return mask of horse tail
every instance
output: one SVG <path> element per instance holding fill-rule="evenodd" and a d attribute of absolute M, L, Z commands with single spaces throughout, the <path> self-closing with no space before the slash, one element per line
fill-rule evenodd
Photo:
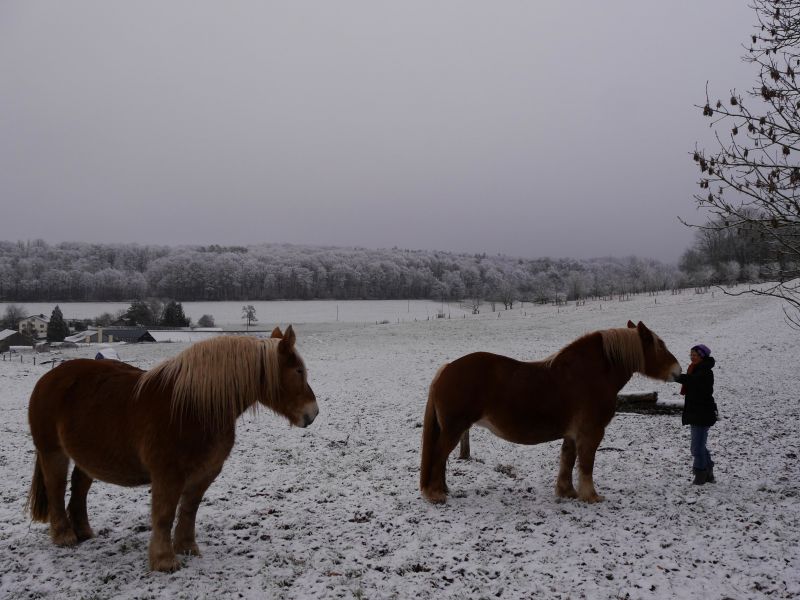
<path fill-rule="evenodd" d="M 448 364 L 444 364 L 439 370 L 430 385 L 427 403 L 424 416 L 423 426 L 421 456 L 420 483 L 420 489 L 428 488 L 430 482 L 431 472 L 435 446 L 438 442 L 441 431 L 435 404 L 434 391 L 434 387 L 442 371 Z"/>
<path fill-rule="evenodd" d="M 31 517 L 34 521 L 47 522 L 49 509 L 47 496 L 43 473 L 39 458 L 39 454 L 37 451 L 34 470 L 31 486 L 26 504 L 26 510 L 30 510 Z"/>

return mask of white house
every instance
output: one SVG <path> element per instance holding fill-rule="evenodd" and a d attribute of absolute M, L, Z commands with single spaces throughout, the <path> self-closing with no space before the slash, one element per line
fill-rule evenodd
<path fill-rule="evenodd" d="M 18 329 L 20 333 L 23 333 L 35 338 L 46 336 L 49 319 L 42 314 L 37 315 L 33 315 L 19 321 Z"/>

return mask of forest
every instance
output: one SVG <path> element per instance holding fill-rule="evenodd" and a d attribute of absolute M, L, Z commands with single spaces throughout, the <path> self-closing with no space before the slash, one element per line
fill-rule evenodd
<path fill-rule="evenodd" d="M 150 297 L 170 298 L 182 301 L 309 299 L 394 299 L 417 298 L 493 301 L 511 305 L 516 301 L 551 302 L 637 293 L 652 293 L 679 288 L 758 281 L 765 266 L 745 242 L 729 236 L 701 231 L 694 246 L 685 252 L 678 266 L 636 257 L 584 259 L 530 258 L 422 250 L 325 247 L 278 244 L 243 246 L 170 246 L 68 242 L 51 244 L 43 240 L 0 242 L 0 301 L 125 301 Z"/>

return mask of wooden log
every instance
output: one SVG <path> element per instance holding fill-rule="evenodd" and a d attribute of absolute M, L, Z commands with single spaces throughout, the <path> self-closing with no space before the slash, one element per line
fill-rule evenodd
<path fill-rule="evenodd" d="M 617 394 L 617 409 L 627 406 L 652 405 L 657 403 L 658 397 L 657 392 L 639 392 L 635 393 Z"/>
<path fill-rule="evenodd" d="M 658 397 L 657 392 L 643 392 L 641 393 L 619 394 L 617 397 L 617 412 L 641 414 L 664 415 L 680 414 L 682 411 L 682 405 L 666 405 L 657 403 Z"/>

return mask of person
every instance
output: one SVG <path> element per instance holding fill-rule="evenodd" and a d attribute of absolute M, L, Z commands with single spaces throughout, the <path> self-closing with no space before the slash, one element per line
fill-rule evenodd
<path fill-rule="evenodd" d="M 697 344 L 690 349 L 690 363 L 685 374 L 678 375 L 675 380 L 682 385 L 680 393 L 686 397 L 682 414 L 682 424 L 690 426 L 691 436 L 691 453 L 693 457 L 693 469 L 694 477 L 693 484 L 698 485 L 715 482 L 713 470 L 714 463 L 707 447 L 708 431 L 718 420 L 717 407 L 713 397 L 715 360 L 711 355 L 710 349 L 705 344 Z"/>

